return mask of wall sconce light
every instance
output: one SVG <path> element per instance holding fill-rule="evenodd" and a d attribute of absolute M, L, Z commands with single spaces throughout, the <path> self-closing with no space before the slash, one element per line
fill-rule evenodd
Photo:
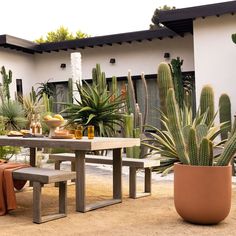
<path fill-rule="evenodd" d="M 111 58 L 110 61 L 111 64 L 115 64 L 116 61 L 115 58 Z"/>
<path fill-rule="evenodd" d="M 66 68 L 66 64 L 64 63 L 63 62 L 60 66 L 61 69 L 65 69 Z"/>
<path fill-rule="evenodd" d="M 171 58 L 170 57 L 170 53 L 166 52 L 164 54 L 164 58 L 167 59 Z"/>

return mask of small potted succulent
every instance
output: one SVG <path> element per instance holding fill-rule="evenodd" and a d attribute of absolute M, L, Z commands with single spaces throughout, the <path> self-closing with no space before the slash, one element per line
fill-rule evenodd
<path fill-rule="evenodd" d="M 175 207 L 179 215 L 185 220 L 193 223 L 202 224 L 216 224 L 226 218 L 229 213 L 231 205 L 231 175 L 232 167 L 230 166 L 230 162 L 236 151 L 236 132 L 232 133 L 225 144 L 223 151 L 217 158 L 213 158 L 213 142 L 205 136 L 207 132 L 202 124 L 196 127 L 190 125 L 186 134 L 186 130 L 182 129 L 180 121 L 180 112 L 175 97 L 174 90 L 169 88 L 167 98 L 167 114 L 169 127 L 169 131 L 172 136 L 180 162 L 174 164 L 174 197 Z"/>

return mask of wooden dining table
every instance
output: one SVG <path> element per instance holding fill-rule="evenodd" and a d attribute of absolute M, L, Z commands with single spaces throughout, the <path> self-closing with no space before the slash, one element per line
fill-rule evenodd
<path fill-rule="evenodd" d="M 0 136 L 0 146 L 13 146 L 26 147 L 30 148 L 30 165 L 35 167 L 36 163 L 36 156 L 37 148 L 65 148 L 70 150 L 74 152 L 75 154 L 76 182 L 75 180 L 76 188 L 75 194 L 76 204 L 76 211 L 81 212 L 85 212 L 99 208 L 122 202 L 122 148 L 137 146 L 140 146 L 140 139 L 135 138 L 96 137 L 93 139 L 88 139 L 86 136 L 79 140 L 75 139 L 55 139 L 43 137 L 44 138 L 26 137 L 16 137 Z M 111 199 L 105 200 L 90 204 L 86 204 L 86 178 L 85 157 L 85 153 L 93 151 L 97 151 L 100 150 L 112 150 L 113 156 L 113 198 Z"/>

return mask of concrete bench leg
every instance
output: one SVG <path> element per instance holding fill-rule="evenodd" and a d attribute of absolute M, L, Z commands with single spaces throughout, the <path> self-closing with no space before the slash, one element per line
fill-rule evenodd
<path fill-rule="evenodd" d="M 62 161 L 57 161 L 56 159 L 55 164 L 55 170 L 60 170 L 60 168 Z M 73 161 L 71 161 L 71 171 L 74 172 L 75 170 L 75 162 Z M 59 184 L 57 183 L 55 183 L 55 187 L 59 187 Z M 71 182 L 75 182 L 75 179 L 72 179 Z"/>
<path fill-rule="evenodd" d="M 54 165 L 55 169 L 56 170 L 60 170 L 61 162 L 62 161 L 55 161 L 55 167 Z M 59 184 L 57 183 L 54 184 L 55 187 L 59 187 Z"/>
<path fill-rule="evenodd" d="M 46 216 L 42 216 L 41 209 L 41 190 L 43 186 L 43 184 L 39 182 L 34 182 L 33 185 L 33 222 L 38 224 L 61 218 L 66 216 L 67 214 L 67 186 L 66 181 L 59 183 L 59 213 L 54 214 Z"/>
<path fill-rule="evenodd" d="M 152 174 L 151 168 L 145 168 L 144 192 L 140 193 L 138 193 L 136 188 L 137 182 L 137 171 L 138 169 L 134 167 L 130 167 L 129 182 L 129 197 L 134 199 L 143 197 L 151 195 L 151 172 Z"/>
<path fill-rule="evenodd" d="M 75 162 L 76 161 L 71 161 L 71 170 L 72 172 L 76 171 Z M 75 179 L 74 179 L 72 180 L 71 181 L 71 182 L 75 182 Z"/>

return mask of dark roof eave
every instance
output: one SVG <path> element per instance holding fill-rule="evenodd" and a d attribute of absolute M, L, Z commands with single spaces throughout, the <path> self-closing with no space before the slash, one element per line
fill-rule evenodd
<path fill-rule="evenodd" d="M 167 37 L 173 37 L 177 35 L 176 33 L 169 29 L 165 27 L 154 30 L 148 30 L 133 32 L 116 34 L 103 36 L 99 36 L 80 39 L 57 42 L 39 44 L 29 41 L 12 36 L 8 35 L 0 35 L 0 47 L 3 47 L 17 50 L 32 54 L 35 53 L 49 52 L 54 51 L 65 50 L 81 48 L 98 46 L 111 45 L 115 43 L 119 43 L 120 44 L 126 42 L 130 43 L 136 41 L 140 42 L 143 40 L 161 39 Z"/>
<path fill-rule="evenodd" d="M 210 16 L 219 16 L 225 14 L 234 14 L 236 11 L 236 1 L 231 1 L 229 2 L 225 2 L 205 5 L 193 7 L 178 9 L 163 11 L 159 11 L 158 16 L 159 17 L 154 18 L 154 22 L 157 24 L 161 23 L 170 29 L 179 34 L 183 34 L 187 32 L 193 33 L 193 20 L 200 17 L 204 18 Z"/>
<path fill-rule="evenodd" d="M 6 48 L 14 49 L 18 51 L 21 51 L 25 53 L 33 54 L 38 51 L 36 47 L 39 45 L 35 43 L 27 40 L 23 39 L 8 35 L 0 35 L 0 46 Z"/>
<path fill-rule="evenodd" d="M 164 24 L 165 22 L 183 20 L 190 19 L 194 19 L 200 17 L 217 16 L 236 12 L 236 1 L 228 1 L 230 2 L 226 2 L 211 4 L 199 6 L 186 8 L 171 10 L 163 11 L 159 11 L 159 22 Z"/>
<path fill-rule="evenodd" d="M 62 50 L 80 48 L 91 47 L 96 46 L 111 45 L 115 43 L 119 43 L 130 42 L 135 41 L 150 40 L 158 38 L 171 37 L 176 36 L 176 33 L 175 33 L 171 30 L 164 27 L 163 28 L 156 30 L 149 30 L 118 34 L 102 36 L 92 37 L 82 39 L 65 41 L 60 42 L 46 43 L 40 44 L 37 49 L 43 52 L 46 51 Z"/>

